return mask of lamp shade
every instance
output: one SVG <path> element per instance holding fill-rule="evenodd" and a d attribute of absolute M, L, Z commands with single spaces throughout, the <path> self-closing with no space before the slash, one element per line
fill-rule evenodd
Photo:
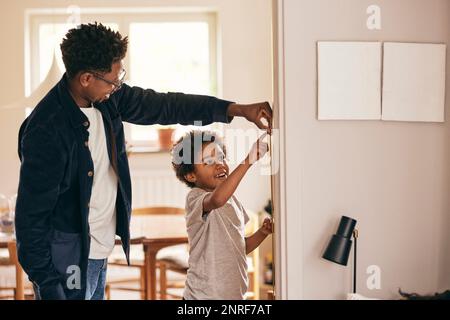
<path fill-rule="evenodd" d="M 15 109 L 20 109 L 24 110 L 27 108 L 32 107 L 34 108 L 42 99 L 55 85 L 61 78 L 64 72 L 60 70 L 57 61 L 55 54 L 49 71 L 46 77 L 40 84 L 31 94 L 29 97 L 25 97 L 20 100 L 4 106 L 0 106 L 0 110 Z"/>
<path fill-rule="evenodd" d="M 323 255 L 323 258 L 336 263 L 343 265 L 347 265 L 348 259 L 350 252 L 352 244 L 351 238 L 357 221 L 351 218 L 344 216 L 342 216 L 338 229 L 336 234 L 333 235 Z"/>

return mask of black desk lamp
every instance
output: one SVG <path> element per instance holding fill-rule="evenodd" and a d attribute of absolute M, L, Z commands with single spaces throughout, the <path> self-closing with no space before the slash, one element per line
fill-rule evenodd
<path fill-rule="evenodd" d="M 324 254 L 323 253 L 323 258 L 336 263 L 346 266 L 350 252 L 352 243 L 351 236 L 353 235 L 355 242 L 354 252 L 353 273 L 353 293 L 356 293 L 356 281 L 357 249 L 357 245 L 358 231 L 355 227 L 357 221 L 353 219 L 346 216 L 342 216 L 336 235 L 333 235 Z"/>

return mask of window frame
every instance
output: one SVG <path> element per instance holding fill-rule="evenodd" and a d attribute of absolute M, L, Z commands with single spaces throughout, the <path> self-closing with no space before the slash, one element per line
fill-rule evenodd
<path fill-rule="evenodd" d="M 79 22 L 84 23 L 98 21 L 117 24 L 119 32 L 124 35 L 129 35 L 130 27 L 131 23 L 156 22 L 205 22 L 208 24 L 209 46 L 209 77 L 210 81 L 209 94 L 217 97 L 221 92 L 218 79 L 218 72 L 219 68 L 218 59 L 219 46 L 217 32 L 217 11 L 203 8 L 188 8 L 175 10 L 172 8 L 151 8 L 147 7 L 139 8 L 117 8 L 109 7 L 107 8 L 79 8 L 80 18 Z M 39 40 L 39 28 L 41 24 L 49 24 L 68 23 L 70 16 L 66 8 L 53 8 L 51 9 L 28 9 L 25 14 L 25 37 L 26 41 L 25 46 L 25 92 L 27 96 L 40 85 L 39 77 L 40 73 Z M 154 147 L 152 141 L 131 140 L 131 131 L 132 125 L 128 123 L 124 123 L 124 129 L 127 140 L 131 145 L 139 147 Z M 129 80 L 132 76 L 130 68 L 130 54 L 127 54 L 123 61 L 124 66 L 127 71 L 127 75 L 125 81 Z M 218 130 L 222 131 L 223 127 L 219 124 L 214 126 Z"/>

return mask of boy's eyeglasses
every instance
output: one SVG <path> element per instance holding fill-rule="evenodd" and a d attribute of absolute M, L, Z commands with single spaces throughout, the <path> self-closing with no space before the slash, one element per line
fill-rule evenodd
<path fill-rule="evenodd" d="M 111 81 L 104 78 L 99 74 L 95 72 L 91 71 L 88 71 L 93 74 L 94 77 L 107 83 L 113 86 L 113 92 L 114 92 L 120 89 L 122 86 L 123 85 L 126 74 L 126 70 L 124 68 L 119 75 L 119 80 L 116 82 Z"/>
<path fill-rule="evenodd" d="M 228 160 L 226 156 L 222 153 L 218 155 L 216 159 L 216 157 L 207 157 L 207 158 L 203 160 L 204 164 L 209 165 L 213 165 L 219 163 L 223 163 Z"/>

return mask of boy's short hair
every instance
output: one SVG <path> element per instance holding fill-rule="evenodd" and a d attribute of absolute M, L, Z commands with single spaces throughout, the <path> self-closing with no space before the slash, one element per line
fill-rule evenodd
<path fill-rule="evenodd" d="M 201 159 L 201 152 L 204 144 L 215 143 L 221 148 L 226 157 L 226 149 L 222 137 L 216 132 L 209 130 L 193 130 L 188 132 L 175 143 L 172 149 L 172 165 L 178 179 L 189 187 L 194 189 L 195 184 L 186 180 L 185 175 L 194 172 L 195 167 L 194 166 L 195 163 L 200 163 Z"/>

